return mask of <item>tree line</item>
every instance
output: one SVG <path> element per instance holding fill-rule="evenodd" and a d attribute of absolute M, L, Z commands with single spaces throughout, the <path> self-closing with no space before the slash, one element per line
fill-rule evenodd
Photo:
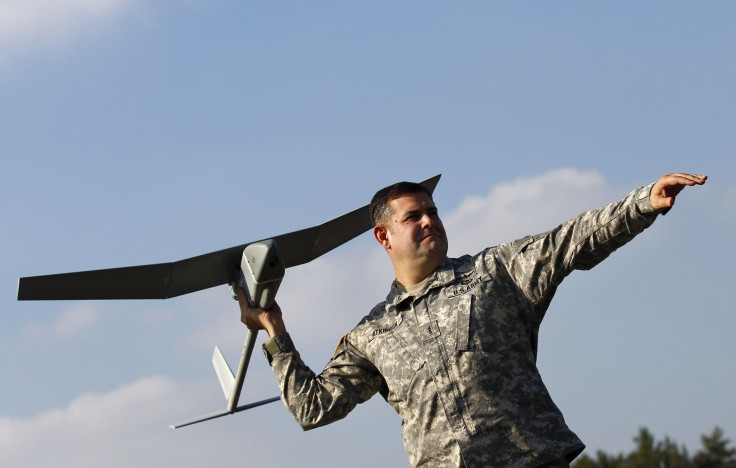
<path fill-rule="evenodd" d="M 640 428 L 638 435 L 634 437 L 635 449 L 627 454 L 611 455 L 599 450 L 594 458 L 585 454 L 581 456 L 572 464 L 572 468 L 736 468 L 736 449 L 731 445 L 731 441 L 724 436 L 724 431 L 719 427 L 715 427 L 709 435 L 701 435 L 702 447 L 691 456 L 687 449 L 684 445 L 679 445 L 666 436 L 663 440 L 657 441 L 647 428 Z"/>

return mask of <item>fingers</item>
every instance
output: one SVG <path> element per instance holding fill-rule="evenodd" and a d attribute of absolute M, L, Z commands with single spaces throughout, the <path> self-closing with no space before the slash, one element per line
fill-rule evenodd
<path fill-rule="evenodd" d="M 245 292 L 242 287 L 238 289 L 238 300 L 241 312 L 241 321 L 248 328 L 252 330 L 266 330 L 272 336 L 285 331 L 285 326 L 283 322 L 281 309 L 275 301 L 271 308 L 267 310 L 252 307 L 249 303 Z"/>
<path fill-rule="evenodd" d="M 246 325 L 250 329 L 257 329 L 262 328 L 255 325 L 260 325 L 258 317 L 258 310 L 252 308 L 248 302 L 245 291 L 242 288 L 238 288 L 238 300 L 241 312 L 241 322 Z"/>
<path fill-rule="evenodd" d="M 237 292 L 238 296 L 238 301 L 241 308 L 242 310 L 246 302 L 246 300 L 245 293 L 242 287 L 239 287 Z"/>
<path fill-rule="evenodd" d="M 674 204 L 676 197 L 684 187 L 704 184 L 707 179 L 707 175 L 703 175 L 686 173 L 672 173 L 664 176 L 655 183 L 650 194 L 650 200 L 654 209 L 658 209 L 671 208 Z"/>
<path fill-rule="evenodd" d="M 673 185 L 677 184 L 691 186 L 696 185 L 700 185 L 704 184 L 707 179 L 707 175 L 702 175 L 686 173 L 672 173 L 674 174 L 669 174 L 665 177 L 669 183 L 668 185 Z"/>

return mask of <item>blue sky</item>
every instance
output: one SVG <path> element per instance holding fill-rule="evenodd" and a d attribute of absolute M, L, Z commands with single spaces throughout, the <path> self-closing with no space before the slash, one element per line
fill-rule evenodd
<path fill-rule="evenodd" d="M 538 365 L 553 397 L 590 452 L 629 450 L 640 425 L 696 449 L 700 435 L 719 425 L 736 439 L 734 308 L 730 299 L 736 255 L 730 235 L 736 226 L 736 125 L 735 4 L 728 2 L 533 2 L 397 2 L 344 3 L 99 0 L 0 1 L 0 222 L 3 303 L 0 336 L 0 464 L 19 466 L 192 466 L 239 459 L 279 466 L 343 466 L 407 465 L 396 414 L 377 397 L 339 423 L 303 434 L 280 403 L 173 432 L 167 426 L 226 406 L 209 359 L 216 343 L 234 365 L 245 337 L 236 304 L 223 287 L 165 301 L 16 302 L 17 277 L 176 260 L 321 223 L 366 203 L 378 188 L 399 180 L 420 180 L 443 173 L 435 196 L 450 236 L 450 253 L 457 256 L 546 229 L 676 170 L 710 174 L 706 186 L 684 191 L 672 212 L 593 271 L 573 274 L 560 289 L 542 327 Z M 306 362 L 317 370 L 326 363 L 338 340 L 384 295 L 393 277 L 388 258 L 367 234 L 314 262 L 288 271 L 278 295 L 288 326 Z M 265 360 L 255 355 L 242 401 L 274 396 L 278 390 Z"/>

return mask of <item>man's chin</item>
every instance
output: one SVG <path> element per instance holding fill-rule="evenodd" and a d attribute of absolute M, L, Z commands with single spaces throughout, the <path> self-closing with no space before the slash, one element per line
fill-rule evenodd
<path fill-rule="evenodd" d="M 438 258 L 443 261 L 447 254 L 448 248 L 447 243 L 441 239 L 437 238 L 427 238 L 422 242 L 424 243 L 425 251 L 428 257 L 429 256 Z M 428 241 L 430 242 L 423 242 Z"/>
<path fill-rule="evenodd" d="M 447 244 L 447 242 L 445 238 L 437 234 L 430 234 L 425 237 L 420 241 L 423 242 L 431 242 L 443 244 Z"/>

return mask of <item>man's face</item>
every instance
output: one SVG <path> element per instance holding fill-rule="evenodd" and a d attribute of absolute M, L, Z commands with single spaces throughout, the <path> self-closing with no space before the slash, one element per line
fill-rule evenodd
<path fill-rule="evenodd" d="M 447 253 L 448 243 L 444 227 L 438 215 L 436 206 L 427 194 L 421 192 L 404 195 L 390 201 L 388 205 L 391 211 L 386 224 L 388 238 L 393 259 L 400 261 L 405 260 L 412 261 L 419 260 L 430 261 L 438 266 L 444 259 Z"/>

